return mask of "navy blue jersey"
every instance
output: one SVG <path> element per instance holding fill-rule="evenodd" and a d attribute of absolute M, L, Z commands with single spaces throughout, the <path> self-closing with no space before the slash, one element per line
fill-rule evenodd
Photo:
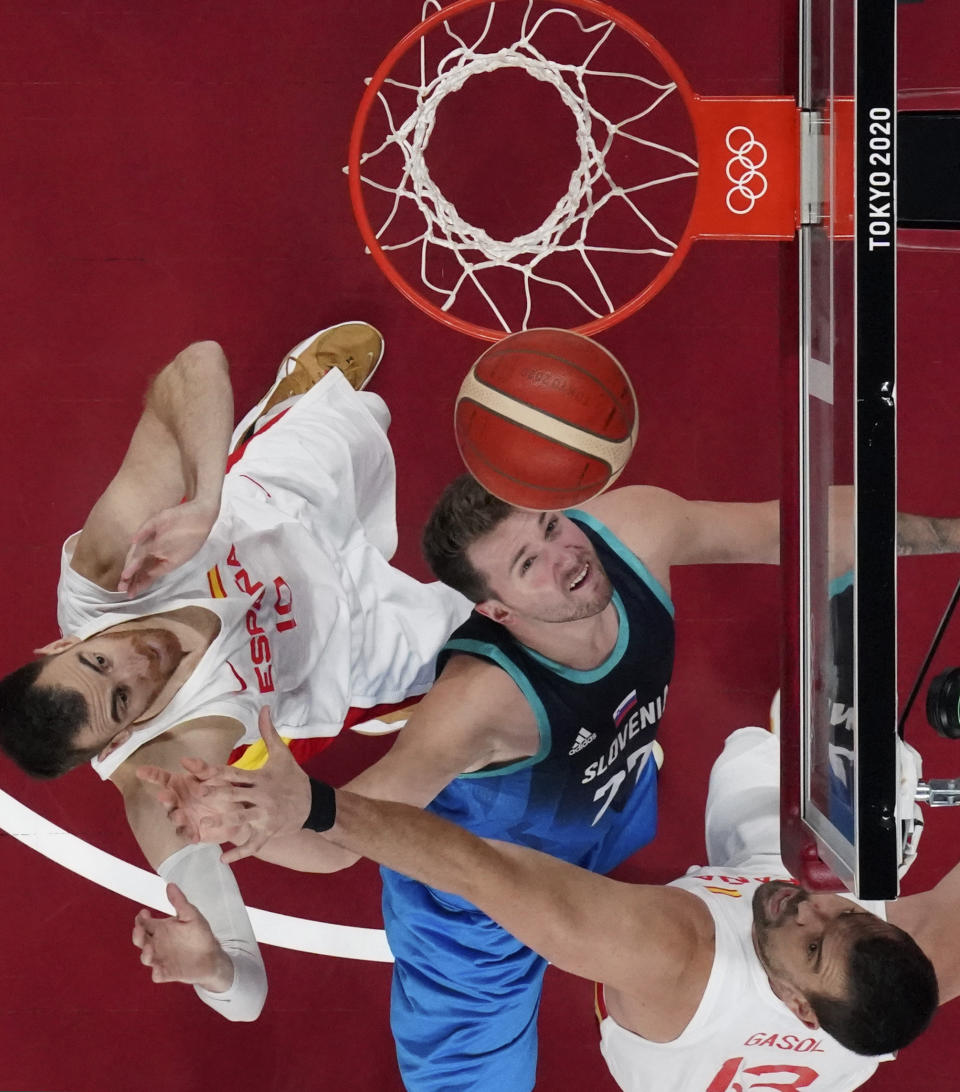
<path fill-rule="evenodd" d="M 536 848 L 586 867 L 606 871 L 654 836 L 656 811 L 656 770 L 651 751 L 665 706 L 674 657 L 673 607 L 668 595 L 633 552 L 589 514 L 574 510 L 566 513 L 587 534 L 611 582 L 620 625 L 615 646 L 603 663 L 590 670 L 575 670 L 552 661 L 518 643 L 504 627 L 476 613 L 454 633 L 438 657 L 438 670 L 452 654 L 465 653 L 493 661 L 514 679 L 535 713 L 541 744 L 536 754 L 508 765 L 459 776 L 438 795 L 428 809 L 479 834 Z"/>

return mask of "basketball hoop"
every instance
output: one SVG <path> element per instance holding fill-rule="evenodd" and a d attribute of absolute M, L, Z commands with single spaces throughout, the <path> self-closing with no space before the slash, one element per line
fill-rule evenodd
<path fill-rule="evenodd" d="M 425 0 L 422 21 L 396 44 L 371 78 L 359 106 L 350 141 L 348 170 L 351 201 L 364 243 L 379 267 L 402 294 L 435 319 L 472 336 L 492 340 L 532 325 L 572 326 L 587 336 L 614 325 L 650 301 L 673 276 L 695 238 L 790 239 L 795 234 L 799 201 L 799 114 L 793 98 L 702 98 L 694 93 L 677 64 L 658 41 L 636 22 L 599 0 L 564 0 L 561 5 L 529 0 L 461 0 L 440 9 L 438 0 Z M 578 160 L 561 195 L 539 225 L 505 239 L 470 221 L 437 183 L 427 161 L 440 154 L 431 144 L 440 118 L 469 80 L 511 70 L 552 87 L 559 107 L 573 118 Z"/>

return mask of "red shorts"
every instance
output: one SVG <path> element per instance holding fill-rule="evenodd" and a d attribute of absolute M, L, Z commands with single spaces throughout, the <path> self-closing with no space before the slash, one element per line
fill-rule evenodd
<path fill-rule="evenodd" d="M 378 705 L 368 708 L 349 708 L 341 729 L 353 729 L 363 735 L 365 725 L 370 725 L 368 734 L 383 734 L 392 730 L 391 726 L 393 722 L 405 720 L 409 710 L 419 702 L 421 695 L 396 703 Z M 304 765 L 307 761 L 327 748 L 338 736 L 322 736 L 306 738 L 282 737 L 300 766 Z M 255 743 L 238 745 L 229 757 L 229 764 L 245 769 L 257 769 L 265 763 L 267 758 L 266 749 L 262 741 L 258 739 Z"/>

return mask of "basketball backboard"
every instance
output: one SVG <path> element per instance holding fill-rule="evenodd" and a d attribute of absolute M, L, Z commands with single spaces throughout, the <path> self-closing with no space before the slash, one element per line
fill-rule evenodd
<path fill-rule="evenodd" d="M 786 657 L 782 720 L 785 755 L 783 790 L 784 857 L 790 869 L 810 887 L 845 886 L 865 899 L 897 896 L 900 837 L 897 818 L 896 563 L 896 218 L 896 0 L 802 0 L 799 100 L 804 121 L 802 225 L 799 229 L 800 337 L 795 464 L 788 457 L 784 511 L 796 514 L 799 533 L 793 564 L 798 577 L 785 579 Z"/>

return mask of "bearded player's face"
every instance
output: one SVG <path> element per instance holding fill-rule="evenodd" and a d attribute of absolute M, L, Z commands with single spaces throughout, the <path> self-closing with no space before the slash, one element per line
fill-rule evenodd
<path fill-rule="evenodd" d="M 612 592 L 610 582 L 590 541 L 578 525 L 559 512 L 536 512 L 516 510 L 468 549 L 468 559 L 486 578 L 494 596 L 483 605 L 500 607 L 512 616 L 551 623 L 575 620 L 598 614 L 610 603 Z"/>

